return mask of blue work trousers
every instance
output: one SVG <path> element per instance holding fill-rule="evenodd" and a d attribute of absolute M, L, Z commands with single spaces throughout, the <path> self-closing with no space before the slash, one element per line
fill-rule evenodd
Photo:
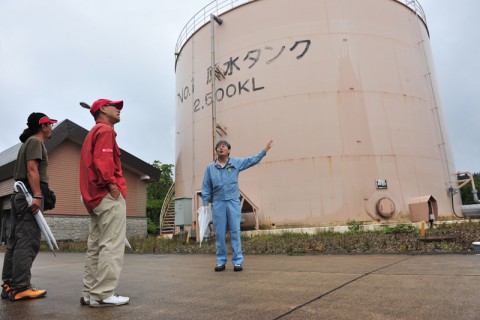
<path fill-rule="evenodd" d="M 226 238 L 227 226 L 230 233 L 231 240 L 231 244 L 233 251 L 232 264 L 236 264 L 243 265 L 243 258 L 241 245 L 240 230 L 241 214 L 240 205 L 240 201 L 237 197 L 237 199 L 214 201 L 212 207 L 212 215 L 216 238 L 216 254 L 217 264 L 221 265 L 225 265 L 227 261 L 227 252 Z"/>

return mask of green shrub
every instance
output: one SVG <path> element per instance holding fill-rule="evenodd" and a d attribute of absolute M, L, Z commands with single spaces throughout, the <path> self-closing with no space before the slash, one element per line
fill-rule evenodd
<path fill-rule="evenodd" d="M 153 235 L 157 234 L 157 231 L 158 225 L 151 220 L 149 218 L 147 221 L 147 233 L 151 235 Z"/>
<path fill-rule="evenodd" d="M 383 231 L 384 234 L 389 234 L 408 233 L 418 233 L 419 231 L 417 228 L 412 225 L 404 224 L 400 224 L 402 225 L 398 225 L 391 227 L 386 227 Z"/>
<path fill-rule="evenodd" d="M 359 232 L 363 230 L 363 223 L 355 220 L 350 220 L 346 222 L 349 230 L 349 232 L 355 233 Z"/>

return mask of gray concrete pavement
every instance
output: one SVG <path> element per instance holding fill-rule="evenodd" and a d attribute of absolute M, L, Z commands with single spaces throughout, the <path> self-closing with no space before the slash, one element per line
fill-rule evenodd
<path fill-rule="evenodd" d="M 46 298 L 13 302 L 4 300 L 0 301 L 0 319 L 240 319 L 436 319 L 480 319 L 480 256 L 470 255 L 438 255 L 430 256 L 384 255 L 334 256 L 327 255 L 311 256 L 289 256 L 281 255 L 259 256 L 246 256 L 244 272 L 234 273 L 230 264 L 225 272 L 217 273 L 213 271 L 215 260 L 213 255 L 126 255 L 121 282 L 118 288 L 118 294 L 130 296 L 132 301 L 126 306 L 96 309 L 79 305 L 84 255 L 76 253 L 58 253 L 56 259 L 51 253 L 41 252 L 34 264 L 32 271 L 34 284 L 49 291 Z M 0 253 L 1 262 L 5 253 Z"/>

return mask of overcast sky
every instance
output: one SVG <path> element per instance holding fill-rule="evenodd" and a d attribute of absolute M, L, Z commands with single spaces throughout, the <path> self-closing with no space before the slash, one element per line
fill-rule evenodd
<path fill-rule="evenodd" d="M 18 136 L 25 127 L 26 119 L 31 112 L 40 111 L 59 120 L 69 119 L 87 129 L 92 127 L 93 119 L 87 110 L 80 108 L 79 102 L 84 101 L 90 104 L 98 98 L 121 99 L 125 101 L 121 122 L 116 128 L 120 147 L 147 162 L 159 161 L 174 164 L 175 96 L 174 50 L 178 35 L 189 19 L 211 1 L 207 0 L 41 0 L 0 0 L 0 109 L 3 120 L 0 138 L 0 152 L 19 142 Z M 480 148 L 476 134 L 479 130 L 478 97 L 480 78 L 480 42 L 477 34 L 480 29 L 480 0 L 419 0 L 426 13 L 442 102 L 457 171 L 480 172 Z"/>

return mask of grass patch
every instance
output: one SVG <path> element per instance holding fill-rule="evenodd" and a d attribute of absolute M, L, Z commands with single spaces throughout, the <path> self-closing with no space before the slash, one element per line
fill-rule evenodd
<path fill-rule="evenodd" d="M 432 230 L 426 229 L 427 237 L 439 238 L 434 241 L 422 241 L 419 230 L 410 225 L 399 225 L 386 228 L 382 231 L 364 231 L 356 227 L 345 233 L 321 232 L 313 235 L 302 233 L 295 233 L 289 232 L 281 234 L 271 234 L 252 237 L 242 237 L 243 254 L 358 254 L 381 253 L 475 253 L 472 249 L 472 242 L 480 240 L 480 222 L 470 222 L 455 224 L 440 224 Z M 167 254 L 178 253 L 182 254 L 199 253 L 215 254 L 215 239 L 211 238 L 203 242 L 201 247 L 193 238 L 188 243 L 183 239 L 179 238 L 171 239 L 159 238 L 151 236 L 142 238 L 132 238 L 128 240 L 134 250 L 126 249 L 126 253 L 149 254 Z M 86 252 L 86 242 L 66 242 L 59 242 L 60 252 Z M 42 242 L 41 250 L 49 250 L 44 242 Z M 228 248 L 230 241 L 227 236 Z"/>
<path fill-rule="evenodd" d="M 391 227 L 386 227 L 383 231 L 384 234 L 390 234 L 409 233 L 418 233 L 420 232 L 419 229 L 412 225 L 402 224 L 403 225 L 398 225 Z"/>

